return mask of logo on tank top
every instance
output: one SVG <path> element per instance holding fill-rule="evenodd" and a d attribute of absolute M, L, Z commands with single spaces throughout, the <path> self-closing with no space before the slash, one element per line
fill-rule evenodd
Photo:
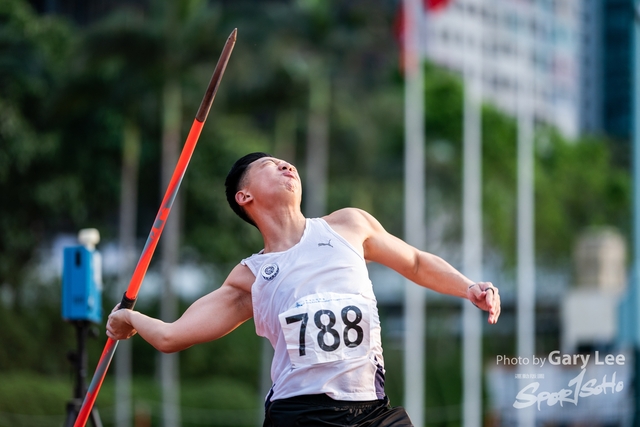
<path fill-rule="evenodd" d="M 318 247 L 325 246 L 327 246 L 333 248 L 332 244 L 331 243 L 331 239 L 329 239 L 327 243 L 318 243 Z"/>
<path fill-rule="evenodd" d="M 275 278 L 279 272 L 279 268 L 277 264 L 265 264 L 261 269 L 261 274 L 264 279 L 269 281 Z"/>

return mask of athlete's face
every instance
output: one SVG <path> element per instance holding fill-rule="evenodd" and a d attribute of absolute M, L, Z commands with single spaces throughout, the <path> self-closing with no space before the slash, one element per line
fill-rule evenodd
<path fill-rule="evenodd" d="M 296 168 L 293 165 L 286 161 L 272 157 L 265 157 L 257 160 L 251 164 L 243 180 L 242 186 L 253 192 L 255 196 L 262 194 L 275 196 L 274 192 L 285 190 L 298 196 L 301 194 L 301 181 Z"/>

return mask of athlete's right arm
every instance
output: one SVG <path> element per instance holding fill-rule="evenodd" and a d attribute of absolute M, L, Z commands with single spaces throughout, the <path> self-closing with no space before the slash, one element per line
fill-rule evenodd
<path fill-rule="evenodd" d="M 248 267 L 239 264 L 231 272 L 221 287 L 195 301 L 184 313 L 181 317 L 172 323 L 168 323 L 155 319 L 133 310 L 120 310 L 116 309 L 110 314 L 107 324 L 107 335 L 111 338 L 116 340 L 129 338 L 137 332 L 140 336 L 161 352 L 170 353 L 185 349 L 195 344 L 211 341 L 219 338 L 229 333 L 252 316 L 251 286 L 255 278 L 253 274 Z"/>

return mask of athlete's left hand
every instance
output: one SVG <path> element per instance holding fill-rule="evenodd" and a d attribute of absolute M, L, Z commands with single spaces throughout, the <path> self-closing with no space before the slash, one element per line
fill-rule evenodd
<path fill-rule="evenodd" d="M 489 312 L 488 322 L 491 324 L 497 323 L 499 316 L 501 312 L 500 297 L 498 289 L 489 282 L 479 282 L 470 286 L 467 291 L 467 297 L 471 303 L 482 310 Z"/>
<path fill-rule="evenodd" d="M 135 335 L 137 332 L 127 320 L 130 310 L 120 310 L 120 304 L 118 303 L 109 315 L 106 327 L 106 333 L 108 337 L 114 340 L 121 340 L 128 339 Z"/>

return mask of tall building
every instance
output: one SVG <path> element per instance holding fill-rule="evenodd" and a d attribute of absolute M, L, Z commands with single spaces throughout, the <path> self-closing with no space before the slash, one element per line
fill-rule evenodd
<path fill-rule="evenodd" d="M 603 2 L 601 18 L 601 33 L 603 49 L 602 60 L 602 128 L 606 134 L 619 139 L 629 139 L 631 134 L 632 98 L 632 40 L 634 20 L 633 2 L 626 0 L 599 0 Z"/>
<path fill-rule="evenodd" d="M 566 136 L 573 137 L 583 134 L 604 134 L 619 140 L 628 140 L 631 134 L 632 84 L 632 59 L 631 54 L 634 19 L 633 2 L 626 0 L 453 0 L 449 7 L 440 12 L 431 14 L 427 19 L 426 53 L 429 59 L 462 74 L 465 55 L 478 58 L 477 72 L 482 72 L 483 98 L 509 114 L 516 116 L 518 91 L 528 93 L 534 109 L 536 122 L 556 125 Z"/>
<path fill-rule="evenodd" d="M 582 3 L 571 0 L 454 0 L 448 8 L 427 17 L 426 54 L 431 60 L 453 70 L 462 72 L 465 56 L 481 57 L 477 71 L 482 73 L 482 97 L 506 112 L 516 116 L 519 96 L 524 96 L 533 112 L 535 121 L 555 125 L 567 136 L 574 137 L 580 133 L 580 36 L 582 12 Z"/>
<path fill-rule="evenodd" d="M 581 53 L 581 130 L 586 133 L 601 133 L 620 140 L 628 140 L 631 132 L 632 88 L 632 50 L 633 12 L 632 2 L 627 0 L 583 0 L 583 11 Z"/>
<path fill-rule="evenodd" d="M 602 133 L 604 124 L 603 109 L 603 83 L 604 69 L 603 58 L 604 54 L 603 13 L 605 8 L 603 0 L 582 0 L 583 8 L 582 27 L 580 45 L 580 85 L 582 89 L 580 93 L 581 100 L 580 105 L 580 128 L 583 133 Z"/>
<path fill-rule="evenodd" d="M 449 7 L 439 12 L 428 15 L 426 27 L 426 55 L 430 60 L 462 74 L 465 57 L 478 58 L 476 71 L 482 73 L 482 97 L 509 114 L 517 115 L 518 96 L 525 96 L 537 122 L 554 125 L 567 137 L 575 137 L 583 133 L 603 133 L 620 138 L 627 138 L 630 132 L 631 92 L 631 68 L 630 53 L 633 12 L 629 0 L 453 0 Z"/>

